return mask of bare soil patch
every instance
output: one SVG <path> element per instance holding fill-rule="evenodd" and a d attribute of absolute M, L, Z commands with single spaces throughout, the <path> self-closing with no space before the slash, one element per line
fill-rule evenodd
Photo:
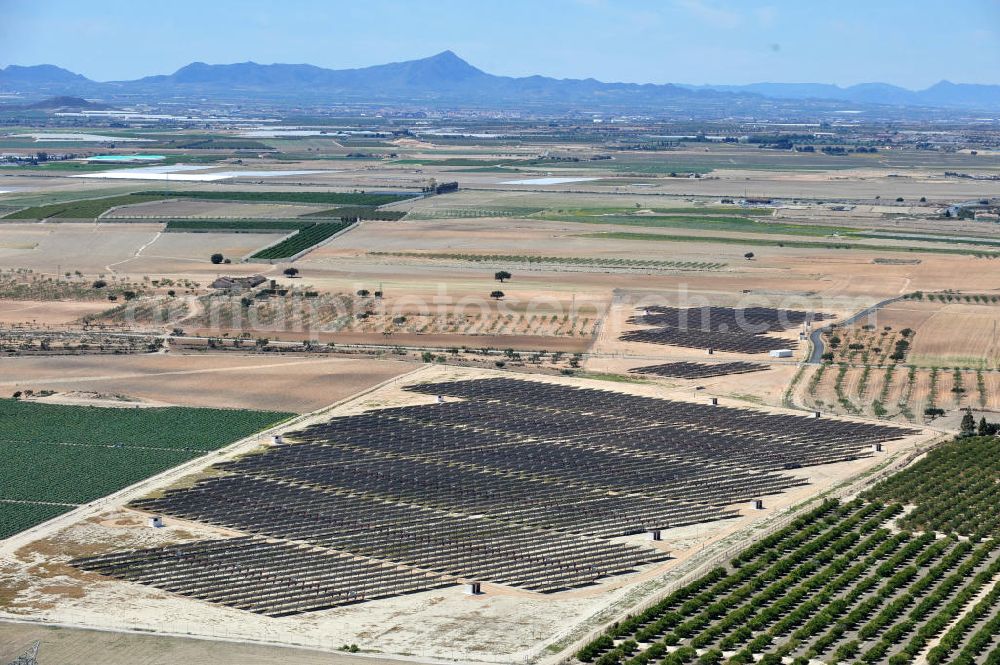
<path fill-rule="evenodd" d="M 232 408 L 269 409 L 304 413 L 341 399 L 415 368 L 415 364 L 393 360 L 284 357 L 268 355 L 206 354 L 165 354 L 133 356 L 64 356 L 44 358 L 0 358 L 0 391 L 8 393 L 29 388 L 36 390 L 77 391 L 81 390 L 124 395 L 160 404 Z"/>

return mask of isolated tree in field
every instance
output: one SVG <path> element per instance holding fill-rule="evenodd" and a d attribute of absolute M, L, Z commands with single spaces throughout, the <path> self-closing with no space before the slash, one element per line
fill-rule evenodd
<path fill-rule="evenodd" d="M 93 282 L 92 287 L 95 289 L 101 289 L 107 287 L 107 282 L 102 279 L 98 279 Z"/>
<path fill-rule="evenodd" d="M 284 269 L 283 274 L 290 278 L 295 278 L 299 273 L 299 269 L 292 267 Z"/>
<path fill-rule="evenodd" d="M 504 271 L 499 271 L 495 273 L 494 278 L 498 281 L 502 283 L 506 280 L 513 278 L 510 272 Z"/>
<path fill-rule="evenodd" d="M 220 253 L 215 253 L 210 256 L 211 263 L 217 265 L 222 263 L 225 257 Z"/>
<path fill-rule="evenodd" d="M 370 293 L 367 289 L 361 289 L 356 292 L 356 294 L 360 297 L 367 297 L 371 294 Z"/>
<path fill-rule="evenodd" d="M 961 436 L 974 436 L 976 432 L 976 423 L 970 406 L 968 407 L 961 421 L 960 432 Z"/>
<path fill-rule="evenodd" d="M 494 299 L 499 300 L 503 298 L 505 294 L 501 291 L 497 290 L 491 292 L 490 297 Z"/>
<path fill-rule="evenodd" d="M 744 254 L 744 258 L 748 260 L 750 260 L 754 259 L 755 255 L 753 252 L 748 252 Z"/>

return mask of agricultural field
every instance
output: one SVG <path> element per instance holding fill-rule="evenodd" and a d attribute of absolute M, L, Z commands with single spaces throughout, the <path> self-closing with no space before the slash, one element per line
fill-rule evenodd
<path fill-rule="evenodd" d="M 990 303 L 958 304 L 949 303 L 939 307 L 916 329 L 910 361 L 920 366 L 926 366 L 996 369 L 1000 363 L 1000 304 Z M 955 331 L 961 331 L 960 337 L 956 340 Z"/>
<path fill-rule="evenodd" d="M 1000 478 L 1000 468 L 997 464 L 1000 440 L 993 436 L 980 436 L 955 441 L 938 447 L 911 467 L 889 479 L 869 494 L 873 496 L 877 493 L 884 500 L 916 505 L 916 509 L 908 512 L 899 523 L 908 529 L 953 532 L 977 542 L 996 537 L 1000 531 L 1000 516 L 997 512 L 995 486 Z"/>
<path fill-rule="evenodd" d="M 468 263 L 485 263 L 495 265 L 509 265 L 528 268 L 539 266 L 572 266 L 650 270 L 662 269 L 671 270 L 716 270 L 726 267 L 725 263 L 699 262 L 695 261 L 645 260 L 639 259 L 517 255 L 473 254 L 459 254 L 426 252 L 422 253 L 406 252 L 370 252 L 371 256 L 403 257 L 408 258 L 453 261 Z"/>
<path fill-rule="evenodd" d="M 1000 376 L 994 371 L 934 368 L 919 368 L 909 364 L 865 365 L 849 365 L 845 363 L 826 363 L 808 368 L 798 389 L 803 403 L 809 407 L 836 413 L 863 415 L 870 417 L 929 423 L 941 415 L 949 414 L 949 423 L 966 408 L 990 411 L 1000 409 Z"/>
<path fill-rule="evenodd" d="M 270 219 L 214 220 L 171 219 L 165 223 L 164 232 L 188 233 L 221 232 L 246 233 L 263 233 L 267 232 L 284 233 L 292 233 L 313 226 L 314 222 L 299 221 L 280 219 L 268 220 Z"/>
<path fill-rule="evenodd" d="M 944 214 L 948 205 L 994 196 L 996 182 L 943 175 L 1000 173 L 996 152 L 916 148 L 905 131 L 856 144 L 901 141 L 874 153 L 777 150 L 755 144 L 656 138 L 656 135 L 743 134 L 760 131 L 737 121 L 715 127 L 599 122 L 596 126 L 454 118 L 469 136 L 424 133 L 437 118 L 295 118 L 297 136 L 269 126 L 87 128 L 77 131 L 151 140 L 111 147 L 35 143 L 32 138 L 0 138 L 5 150 L 156 152 L 168 163 L 245 174 L 219 182 L 79 179 L 116 166 L 71 161 L 0 168 L 0 539 L 89 503 L 71 519 L 0 544 L 0 615 L 103 628 L 364 652 L 365 660 L 395 657 L 464 663 L 997 662 L 992 439 L 947 444 L 857 500 L 872 476 L 886 474 L 951 433 L 970 406 L 978 419 L 1000 410 L 1000 351 L 995 343 L 1000 225 Z M 443 586 L 420 576 L 412 592 L 279 619 L 116 580 L 68 564 L 128 551 L 181 551 L 212 557 L 215 548 L 264 559 L 307 560 L 316 553 L 259 548 L 253 533 L 271 536 L 249 505 L 264 502 L 280 519 L 316 515 L 315 505 L 354 520 L 358 508 L 404 511 L 409 528 L 399 535 L 402 567 L 470 544 L 457 519 L 481 519 L 492 503 L 530 544 L 557 519 L 599 518 L 630 533 L 614 535 L 613 546 L 644 551 L 646 563 L 583 587 L 547 579 L 564 573 L 526 559 L 550 594 L 500 574 L 482 577 L 484 594 L 469 596 L 452 573 Z M 671 308 L 709 307 L 731 325 L 737 312 L 762 308 L 823 315 L 829 354 L 812 366 L 802 323 L 718 344 L 732 330 L 667 334 Z M 652 518 L 666 508 L 684 513 L 709 486 L 726 490 L 707 510 L 722 517 L 711 522 L 663 523 L 662 541 L 651 540 Z M 252 434 L 296 414 L 295 431 L 334 436 L 265 447 Z M 856 430 L 905 426 L 905 437 L 833 455 Z M 819 463 L 782 459 L 738 478 L 740 463 L 764 463 L 763 450 L 810 449 Z M 315 537 L 349 540 L 363 557 L 384 547 L 385 539 L 338 527 Z M 838 323 L 879 301 L 911 295 L 882 308 L 872 320 Z M 321 135 L 335 126 L 366 126 L 381 136 Z M 828 428 L 850 434 L 820 442 L 790 433 Z M 715 456 L 709 470 L 691 471 L 690 451 Z M 247 646 L 246 662 L 266 662 L 270 647 Z M 547 557 L 565 556 L 565 523 Z M 626 485 L 648 478 L 647 504 Z M 318 490 L 320 482 L 350 482 L 350 491 Z M 137 482 L 131 491 L 99 505 L 90 502 Z M 146 527 L 149 510 L 162 511 L 165 526 Z M 351 662 L 349 653 L 322 653 L 331 663 Z M 282 488 L 253 494 L 262 477 Z M 794 348 L 792 358 L 771 358 L 767 351 Z M 594 492 L 594 506 L 565 509 Z M 690 450 L 667 453 L 700 432 Z M 470 398 L 463 385 L 491 384 Z M 210 502 L 218 519 L 198 520 Z M 780 491 L 759 481 L 780 475 Z M 860 130 L 835 123 L 833 135 Z"/>
<path fill-rule="evenodd" d="M 135 196 L 155 196 L 165 198 L 191 198 L 199 200 L 233 201 L 257 203 L 268 202 L 355 206 L 380 206 L 405 200 L 413 197 L 406 195 L 370 193 L 289 191 L 250 191 L 170 190 L 168 191 L 157 191 L 137 192 Z"/>
<path fill-rule="evenodd" d="M 341 222 L 319 222 L 300 229 L 292 235 L 276 244 L 258 251 L 251 256 L 252 259 L 269 260 L 275 260 L 290 259 L 314 246 L 351 227 L 354 221 L 343 221 Z"/>
<path fill-rule="evenodd" d="M 72 505 L 67 505 L 0 500 L 0 541 L 33 526 L 51 519 L 72 509 Z"/>
<path fill-rule="evenodd" d="M 12 399 L 0 400 L 0 448 L 6 461 L 0 474 L 0 523 L 6 537 L 76 506 L 89 502 L 266 428 L 290 416 L 286 413 L 272 412 L 177 408 L 144 408 L 77 406 L 41 403 Z"/>
<path fill-rule="evenodd" d="M 76 200 L 30 207 L 6 215 L 3 219 L 28 220 L 39 220 L 52 218 L 71 219 L 93 219 L 103 216 L 111 210 L 122 208 L 113 217 L 129 218 L 131 214 L 141 218 L 156 215 L 156 209 L 149 213 L 145 207 L 132 207 L 141 204 L 178 199 L 193 199 L 197 201 L 213 201 L 263 203 L 316 204 L 373 207 L 404 200 L 408 197 L 398 195 L 325 192 L 256 192 L 237 191 L 230 192 L 177 190 L 173 191 L 150 191 L 132 192 L 125 195 Z M 298 210 L 296 214 L 318 211 L 305 207 Z M 268 216 L 286 216 L 276 214 L 268 207 Z M 166 216 L 172 216 L 177 213 L 171 213 L 169 208 Z"/>
<path fill-rule="evenodd" d="M 125 298 L 125 294 L 129 293 L 131 297 L 141 296 L 149 290 L 149 285 L 140 281 L 134 282 L 118 276 L 107 278 L 100 277 L 92 281 L 79 272 L 53 276 L 28 269 L 4 270 L 0 269 L 0 300 L 31 301 L 89 301 Z"/>
<path fill-rule="evenodd" d="M 274 219 L 290 219 L 324 210 L 324 207 L 295 204 L 277 203 L 253 203 L 230 201 L 203 200 L 187 197 L 182 198 L 162 199 L 144 203 L 132 204 L 117 208 L 103 215 L 103 219 L 153 219 L 157 220 L 172 219 L 259 219 L 263 221 Z"/>
<path fill-rule="evenodd" d="M 824 360 L 840 363 L 848 363 L 880 366 L 888 364 L 899 364 L 906 360 L 916 332 L 911 328 L 896 330 L 887 325 L 880 328 L 873 324 L 866 323 L 860 326 L 854 326 L 845 328 L 837 327 L 823 333 L 824 347 L 829 349 L 825 355 Z"/>
<path fill-rule="evenodd" d="M 207 330 L 243 330 L 263 334 L 308 330 L 313 333 L 356 333 L 369 336 L 373 341 L 387 341 L 390 335 L 436 335 L 441 344 L 449 344 L 447 337 L 504 336 L 533 338 L 539 340 L 549 337 L 591 337 L 601 320 L 603 304 L 582 302 L 571 312 L 552 302 L 534 308 L 499 302 L 477 304 L 473 307 L 438 305 L 432 309 L 409 303 L 406 297 L 374 297 L 370 292 L 358 294 L 320 294 L 307 288 L 295 288 L 284 297 L 246 301 L 244 297 L 218 294 L 202 296 L 194 303 L 168 298 L 147 298 L 126 306 L 121 306 L 87 317 L 90 322 L 122 323 L 126 320 L 160 326 L 171 323 Z"/>
<path fill-rule="evenodd" d="M 743 663 L 820 662 L 907 663 L 924 658 L 931 663 L 994 662 L 1000 655 L 995 639 L 1000 629 L 996 602 L 1000 592 L 994 581 L 1000 572 L 1000 549 L 993 540 L 959 539 L 948 521 L 925 518 L 919 531 L 899 530 L 912 528 L 915 522 L 894 499 L 916 500 L 921 511 L 921 492 L 885 497 L 878 487 L 869 494 L 870 499 L 846 503 L 826 502 L 796 519 L 791 525 L 756 542 L 726 564 L 618 623 L 577 652 L 577 660 L 608 665 L 619 663 Z M 976 490 L 952 483 L 947 500 L 960 501 Z M 912 474 L 906 471 L 898 477 L 902 486 Z"/>
<path fill-rule="evenodd" d="M 205 407 L 220 409 L 306 413 L 326 406 L 418 368 L 419 364 L 392 355 L 382 360 L 359 357 L 304 357 L 300 355 L 256 355 L 249 353 L 211 353 L 205 349 L 186 353 L 179 350 L 164 354 L 118 355 L 103 356 L 86 355 L 4 358 L 4 373 L 0 378 L 0 394 L 10 395 L 15 391 L 54 392 L 53 399 L 65 402 L 75 394 L 125 396 L 127 405 Z M 301 385 L 308 385 L 310 390 L 302 390 Z"/>
<path fill-rule="evenodd" d="M 164 197 L 156 194 L 139 194 L 133 193 L 127 195 L 89 199 L 26 208 L 17 212 L 6 215 L 3 219 L 28 220 L 40 220 L 52 218 L 73 219 L 96 219 L 113 208 L 120 206 L 124 206 L 158 200 Z"/>

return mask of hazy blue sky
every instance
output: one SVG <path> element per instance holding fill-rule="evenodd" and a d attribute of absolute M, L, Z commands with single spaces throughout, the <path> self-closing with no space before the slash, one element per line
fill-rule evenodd
<path fill-rule="evenodd" d="M 52 63 L 101 81 L 172 72 L 190 62 L 304 62 L 332 68 L 355 67 L 423 57 L 449 48 L 487 72 L 516 76 L 533 74 L 630 82 L 745 83 L 761 81 L 854 83 L 879 80 L 915 88 L 946 79 L 956 82 L 1000 83 L 1000 0 L 772 0 L 768 1 L 680 0 L 285 0 L 168 0 L 0 0 L 0 65 Z"/>

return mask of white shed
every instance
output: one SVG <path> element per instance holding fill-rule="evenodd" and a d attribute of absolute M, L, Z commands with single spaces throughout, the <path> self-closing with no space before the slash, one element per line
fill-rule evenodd
<path fill-rule="evenodd" d="M 770 357 L 779 358 L 788 358 L 793 356 L 793 351 L 789 349 L 776 349 L 769 352 Z"/>

